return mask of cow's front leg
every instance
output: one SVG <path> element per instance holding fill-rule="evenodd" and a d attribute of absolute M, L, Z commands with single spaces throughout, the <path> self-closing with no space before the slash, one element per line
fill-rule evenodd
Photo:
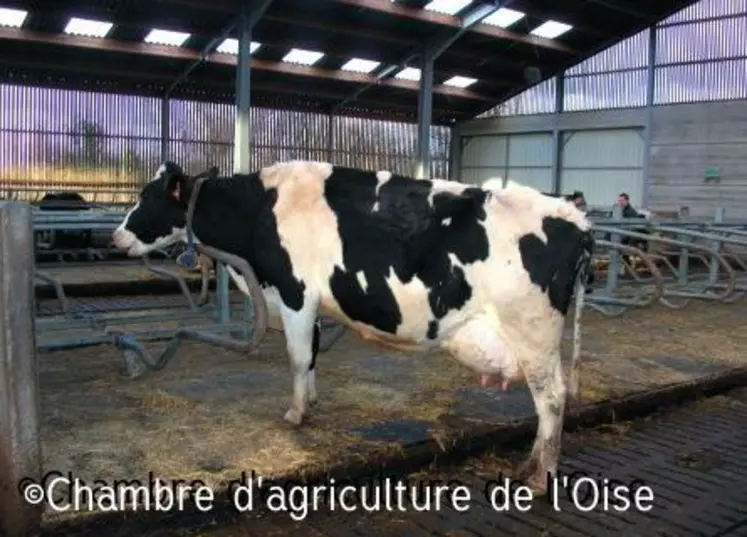
<path fill-rule="evenodd" d="M 293 379 L 293 397 L 291 406 L 285 415 L 285 419 L 294 425 L 301 425 L 308 410 L 308 404 L 317 398 L 315 378 L 313 371 L 315 363 L 314 339 L 317 302 L 305 297 L 304 304 L 301 310 L 296 311 L 284 305 L 280 307 L 286 341 L 286 347 L 290 360 Z"/>
<path fill-rule="evenodd" d="M 318 399 L 318 395 L 316 387 L 316 379 L 315 370 L 317 355 L 319 351 L 321 336 L 321 319 L 317 317 L 313 327 L 312 352 L 311 362 L 308 369 L 308 401 L 310 405 L 314 405 Z"/>
<path fill-rule="evenodd" d="M 560 352 L 558 351 L 547 357 L 535 356 L 524 365 L 525 378 L 532 394 L 538 417 L 538 427 L 536 437 L 529 457 L 519 468 L 517 472 L 519 478 L 538 493 L 545 493 L 548 483 L 548 477 L 556 477 L 558 460 L 560 453 L 566 395 L 566 387 L 561 362 Z"/>

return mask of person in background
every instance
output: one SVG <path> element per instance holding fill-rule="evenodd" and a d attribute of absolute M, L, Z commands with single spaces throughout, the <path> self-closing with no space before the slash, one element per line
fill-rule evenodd
<path fill-rule="evenodd" d="M 640 213 L 634 209 L 630 202 L 628 194 L 624 192 L 618 195 L 617 204 L 622 208 L 622 218 L 637 218 L 646 219 L 645 215 Z M 624 245 L 629 245 L 638 248 L 644 252 L 648 252 L 649 246 L 648 241 L 623 235 L 620 242 Z M 647 235 L 651 233 L 645 228 L 628 228 L 632 231 Z M 635 263 L 631 255 L 627 254 L 623 254 L 623 258 L 633 267 Z"/>
<path fill-rule="evenodd" d="M 618 196 L 617 203 L 622 209 L 622 214 L 623 218 L 645 218 L 645 216 L 640 214 L 634 209 L 630 203 L 629 196 L 627 193 L 622 193 Z"/>

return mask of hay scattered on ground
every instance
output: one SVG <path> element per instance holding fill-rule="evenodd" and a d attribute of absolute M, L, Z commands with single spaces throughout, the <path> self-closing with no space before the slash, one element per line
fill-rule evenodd
<path fill-rule="evenodd" d="M 476 387 L 475 375 L 441 354 L 408 358 L 361 341 L 348 333 L 331 351 L 320 355 L 317 364 L 318 404 L 312 407 L 308 425 L 297 430 L 282 420 L 290 404 L 292 384 L 282 334 L 271 332 L 258 355 L 219 350 L 204 344 L 187 343 L 166 369 L 133 382 L 122 378 L 122 356 L 110 346 L 41 355 L 42 430 L 45 470 L 70 470 L 84 479 L 146 478 L 149 471 L 166 478 L 201 479 L 210 484 L 222 483 L 252 470 L 266 476 L 277 476 L 301 468 L 326 469 L 351 456 L 364 460 L 372 453 L 402 450 L 401 445 L 390 440 L 366 437 L 360 429 L 401 419 L 431 423 L 431 435 L 446 447 L 448 423 L 465 397 L 456 391 Z M 689 378 L 663 358 L 697 358 L 702 365 L 744 363 L 745 335 L 739 330 L 746 311 L 745 305 L 695 305 L 678 313 L 662 308 L 638 311 L 613 320 L 590 311 L 585 314 L 581 383 L 583 400 L 587 403 Z M 625 426 L 616 425 L 605 433 L 614 439 Z"/>

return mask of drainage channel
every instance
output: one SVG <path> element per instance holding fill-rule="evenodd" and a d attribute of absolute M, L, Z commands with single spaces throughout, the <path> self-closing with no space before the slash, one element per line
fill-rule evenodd
<path fill-rule="evenodd" d="M 158 532 L 158 536 L 187 535 L 206 537 L 300 534 L 314 536 L 485 536 L 599 537 L 604 535 L 736 537 L 747 536 L 747 389 L 710 399 L 651 418 L 598 430 L 565 435 L 557 494 L 527 502 L 509 500 L 494 488 L 520 459 L 512 456 L 485 455 L 451 468 L 446 467 L 405 477 L 408 486 L 419 486 L 417 506 L 424 507 L 424 491 L 430 486 L 431 509 L 417 513 L 411 501 L 398 502 L 394 493 L 389 507 L 383 506 L 377 511 L 365 511 L 362 496 L 347 506 L 355 511 L 330 510 L 328 504 L 303 516 L 302 508 L 262 515 L 242 516 L 230 525 L 182 533 Z M 451 492 L 462 494 L 457 505 L 449 505 L 448 493 L 441 495 L 442 504 L 436 507 L 436 486 L 449 484 Z M 593 508 L 595 490 L 600 493 L 597 503 Z M 293 511 L 303 521 L 290 518 Z M 605 490 L 610 498 L 605 507 Z M 564 487 L 563 475 L 569 478 Z"/>

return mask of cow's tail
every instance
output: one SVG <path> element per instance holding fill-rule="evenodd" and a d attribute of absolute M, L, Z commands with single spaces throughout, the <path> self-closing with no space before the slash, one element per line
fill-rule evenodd
<path fill-rule="evenodd" d="M 572 357 L 571 355 L 568 389 L 568 395 L 571 400 L 576 400 L 579 396 L 579 384 L 580 362 L 582 335 L 582 315 L 584 306 L 588 277 L 591 266 L 591 261 L 594 243 L 591 232 L 585 232 L 582 241 L 582 250 L 578 259 L 578 263 L 576 272 L 575 293 L 575 304 L 573 328 Z"/>

